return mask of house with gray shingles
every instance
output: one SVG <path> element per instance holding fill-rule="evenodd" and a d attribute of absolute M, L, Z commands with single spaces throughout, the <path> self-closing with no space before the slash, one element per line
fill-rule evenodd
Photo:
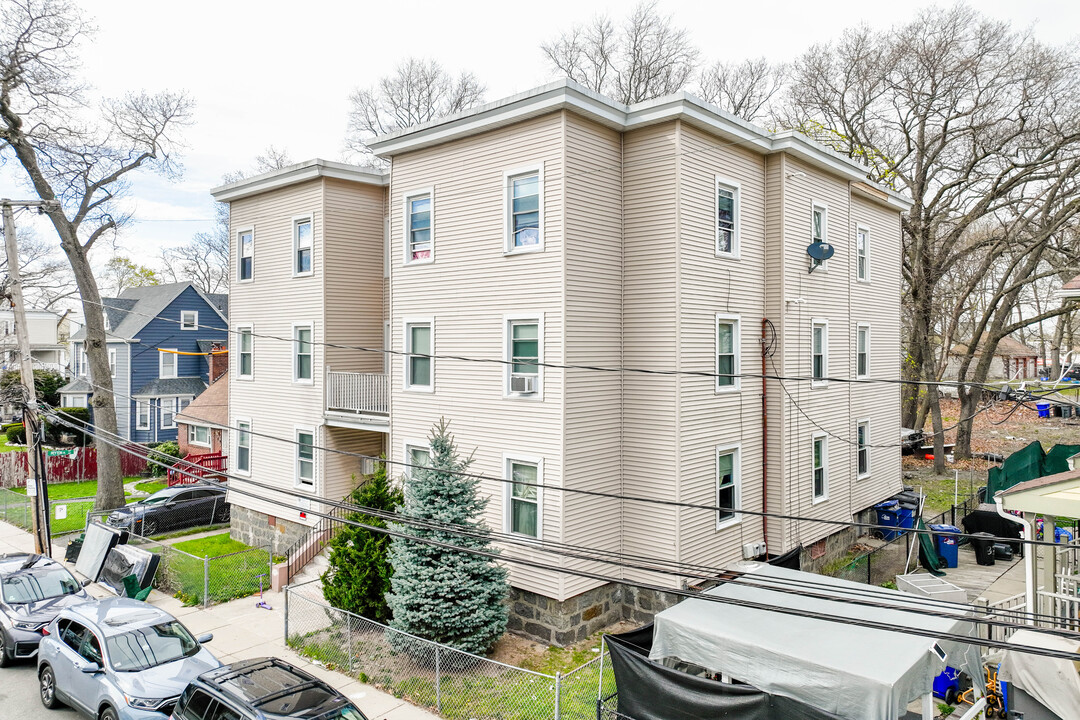
<path fill-rule="evenodd" d="M 136 442 L 158 442 L 178 439 L 176 415 L 207 387 L 211 346 L 227 342 L 227 295 L 205 293 L 189 282 L 126 289 L 117 298 L 103 298 L 109 359 L 115 396 L 118 430 L 123 437 Z M 74 379 L 60 390 L 62 404 L 67 407 L 88 407 L 95 390 L 85 352 L 85 329 L 81 329 L 71 337 Z"/>

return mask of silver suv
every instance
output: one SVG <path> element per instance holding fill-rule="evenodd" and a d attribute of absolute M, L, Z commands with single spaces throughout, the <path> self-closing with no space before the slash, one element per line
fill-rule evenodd
<path fill-rule="evenodd" d="M 95 720 L 162 720 L 170 714 L 179 696 L 193 678 L 222 664 L 200 644 L 212 639 L 211 634 L 196 638 L 170 614 L 146 603 L 126 598 L 108 598 L 64 609 L 47 628 L 40 644 L 38 656 L 39 693 L 43 704 L 50 709 L 66 704 Z"/>
<path fill-rule="evenodd" d="M 91 599 L 82 586 L 62 564 L 42 555 L 24 553 L 0 554 L 0 668 L 15 660 L 33 658 L 37 653 L 43 630 L 63 608 L 87 602 Z"/>

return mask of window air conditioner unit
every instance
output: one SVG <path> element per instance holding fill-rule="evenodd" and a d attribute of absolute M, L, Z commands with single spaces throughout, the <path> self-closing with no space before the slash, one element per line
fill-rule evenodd
<path fill-rule="evenodd" d="M 536 392 L 537 378 L 535 375 L 516 374 L 511 376 L 511 392 L 516 393 L 528 394 Z"/>

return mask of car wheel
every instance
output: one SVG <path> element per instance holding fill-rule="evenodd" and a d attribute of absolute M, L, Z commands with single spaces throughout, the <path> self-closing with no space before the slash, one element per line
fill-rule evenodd
<path fill-rule="evenodd" d="M 8 656 L 6 634 L 0 629 L 0 668 L 7 667 L 13 663 L 12 658 Z"/>
<path fill-rule="evenodd" d="M 116 710 L 111 707 L 107 706 L 101 711 L 99 716 L 99 720 L 118 720 L 118 716 Z"/>
<path fill-rule="evenodd" d="M 946 704 L 951 705 L 955 705 L 957 700 L 957 690 L 953 687 L 949 687 L 946 691 L 944 699 Z"/>
<path fill-rule="evenodd" d="M 62 706 L 56 695 L 56 689 L 54 672 L 50 666 L 44 665 L 39 673 L 39 683 L 40 697 L 43 705 L 49 709 L 55 709 Z"/>
<path fill-rule="evenodd" d="M 157 533 L 157 525 L 154 521 L 150 520 L 151 521 L 143 520 L 141 528 L 141 533 L 143 537 L 149 537 Z"/>

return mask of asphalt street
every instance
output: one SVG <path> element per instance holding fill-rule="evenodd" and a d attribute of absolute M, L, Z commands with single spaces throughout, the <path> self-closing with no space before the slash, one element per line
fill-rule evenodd
<path fill-rule="evenodd" d="M 74 720 L 80 718 L 79 714 L 69 708 L 64 708 L 57 710 L 48 710 L 42 705 L 39 697 L 36 676 L 36 664 L 32 662 L 20 662 L 6 668 L 0 669 L 0 718 L 7 720 Z"/>

